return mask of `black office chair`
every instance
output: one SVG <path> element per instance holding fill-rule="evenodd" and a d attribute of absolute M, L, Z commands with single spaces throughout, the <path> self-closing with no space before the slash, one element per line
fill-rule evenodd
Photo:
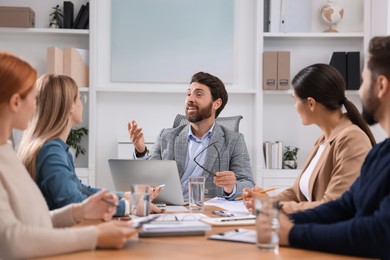
<path fill-rule="evenodd" d="M 239 126 L 240 122 L 243 117 L 244 116 L 239 115 L 238 116 L 222 117 L 220 117 L 216 118 L 217 123 L 222 126 L 223 126 L 232 131 L 239 132 Z M 177 127 L 181 125 L 187 124 L 188 122 L 185 115 L 177 114 L 177 116 L 176 116 L 173 124 L 173 128 Z"/>

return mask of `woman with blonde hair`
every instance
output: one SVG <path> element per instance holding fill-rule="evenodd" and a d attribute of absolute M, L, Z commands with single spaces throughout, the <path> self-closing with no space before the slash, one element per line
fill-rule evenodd
<path fill-rule="evenodd" d="M 119 248 L 123 246 L 129 237 L 137 232 L 129 223 L 116 221 L 112 221 L 93 226 L 66 229 L 86 219 L 99 219 L 110 220 L 116 208 L 106 203 L 101 199 L 109 199 L 115 204 L 119 201 L 115 194 L 111 194 L 106 191 L 102 191 L 92 196 L 80 203 L 72 204 L 60 209 L 50 212 L 41 193 L 23 165 L 18 159 L 12 145 L 8 140 L 11 135 L 13 129 L 25 130 L 36 107 L 36 96 L 37 92 L 35 84 L 37 73 L 28 63 L 10 54 L 0 52 L 0 186 L 0 259 L 28 258 L 52 255 L 83 250 L 91 250 L 97 247 L 110 247 Z"/>
<path fill-rule="evenodd" d="M 37 109 L 28 127 L 23 136 L 19 149 L 19 157 L 26 167 L 32 177 L 37 183 L 50 209 L 56 209 L 72 203 L 80 202 L 85 199 L 91 194 L 98 193 L 100 189 L 88 186 L 81 183 L 76 174 L 72 156 L 69 151 L 69 146 L 65 143 L 72 127 L 82 122 L 82 118 L 83 106 L 79 90 L 75 81 L 67 75 L 61 75 L 45 74 L 38 79 L 37 84 L 38 93 L 37 100 Z M 129 214 L 130 204 L 129 206 L 130 192 L 117 192 L 116 194 L 120 199 L 115 216 L 124 216 Z M 159 209 L 152 204 L 152 211 L 159 211 Z M 156 197 L 157 193 L 151 196 Z"/>

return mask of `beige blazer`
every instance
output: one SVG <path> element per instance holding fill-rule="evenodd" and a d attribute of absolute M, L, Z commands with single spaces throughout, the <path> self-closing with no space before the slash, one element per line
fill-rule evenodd
<path fill-rule="evenodd" d="M 324 142 L 325 137 L 321 136 L 316 142 L 302 170 L 301 174 L 296 180 L 293 186 L 274 197 L 282 202 L 284 211 L 288 213 L 296 212 L 315 207 L 323 203 L 339 198 L 352 184 L 360 174 L 360 169 L 367 154 L 372 147 L 368 137 L 358 126 L 353 124 L 349 119 L 347 115 L 344 115 L 329 137 L 329 143 L 325 148 L 315 167 L 314 168 L 309 180 L 309 194 L 311 201 L 309 202 L 299 189 L 299 182 L 302 174 L 308 166 L 315 155 L 320 144 Z"/>

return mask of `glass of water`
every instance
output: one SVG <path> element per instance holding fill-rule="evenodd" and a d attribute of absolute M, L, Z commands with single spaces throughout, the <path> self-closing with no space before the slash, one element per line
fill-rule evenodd
<path fill-rule="evenodd" d="M 190 211 L 203 211 L 204 209 L 204 197 L 205 181 L 205 177 L 201 176 L 197 177 L 189 177 L 188 185 L 189 197 L 189 207 Z"/>

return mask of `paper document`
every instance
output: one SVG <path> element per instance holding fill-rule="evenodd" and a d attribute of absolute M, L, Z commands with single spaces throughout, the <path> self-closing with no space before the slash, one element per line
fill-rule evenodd
<path fill-rule="evenodd" d="M 189 210 L 189 209 L 183 206 L 167 206 L 165 208 L 167 213 L 168 212 L 188 212 Z"/>
<path fill-rule="evenodd" d="M 236 242 L 251 243 L 255 244 L 256 242 L 256 231 L 254 230 L 245 229 L 239 228 L 241 229 L 236 229 L 229 231 L 216 234 L 209 237 L 209 239 L 214 240 L 219 240 Z"/>
<path fill-rule="evenodd" d="M 243 201 L 230 201 L 220 197 L 216 197 L 214 198 L 209 200 L 205 202 L 205 205 L 214 206 L 227 210 L 232 213 L 241 214 L 245 215 L 249 214 L 249 213 L 244 204 Z"/>

